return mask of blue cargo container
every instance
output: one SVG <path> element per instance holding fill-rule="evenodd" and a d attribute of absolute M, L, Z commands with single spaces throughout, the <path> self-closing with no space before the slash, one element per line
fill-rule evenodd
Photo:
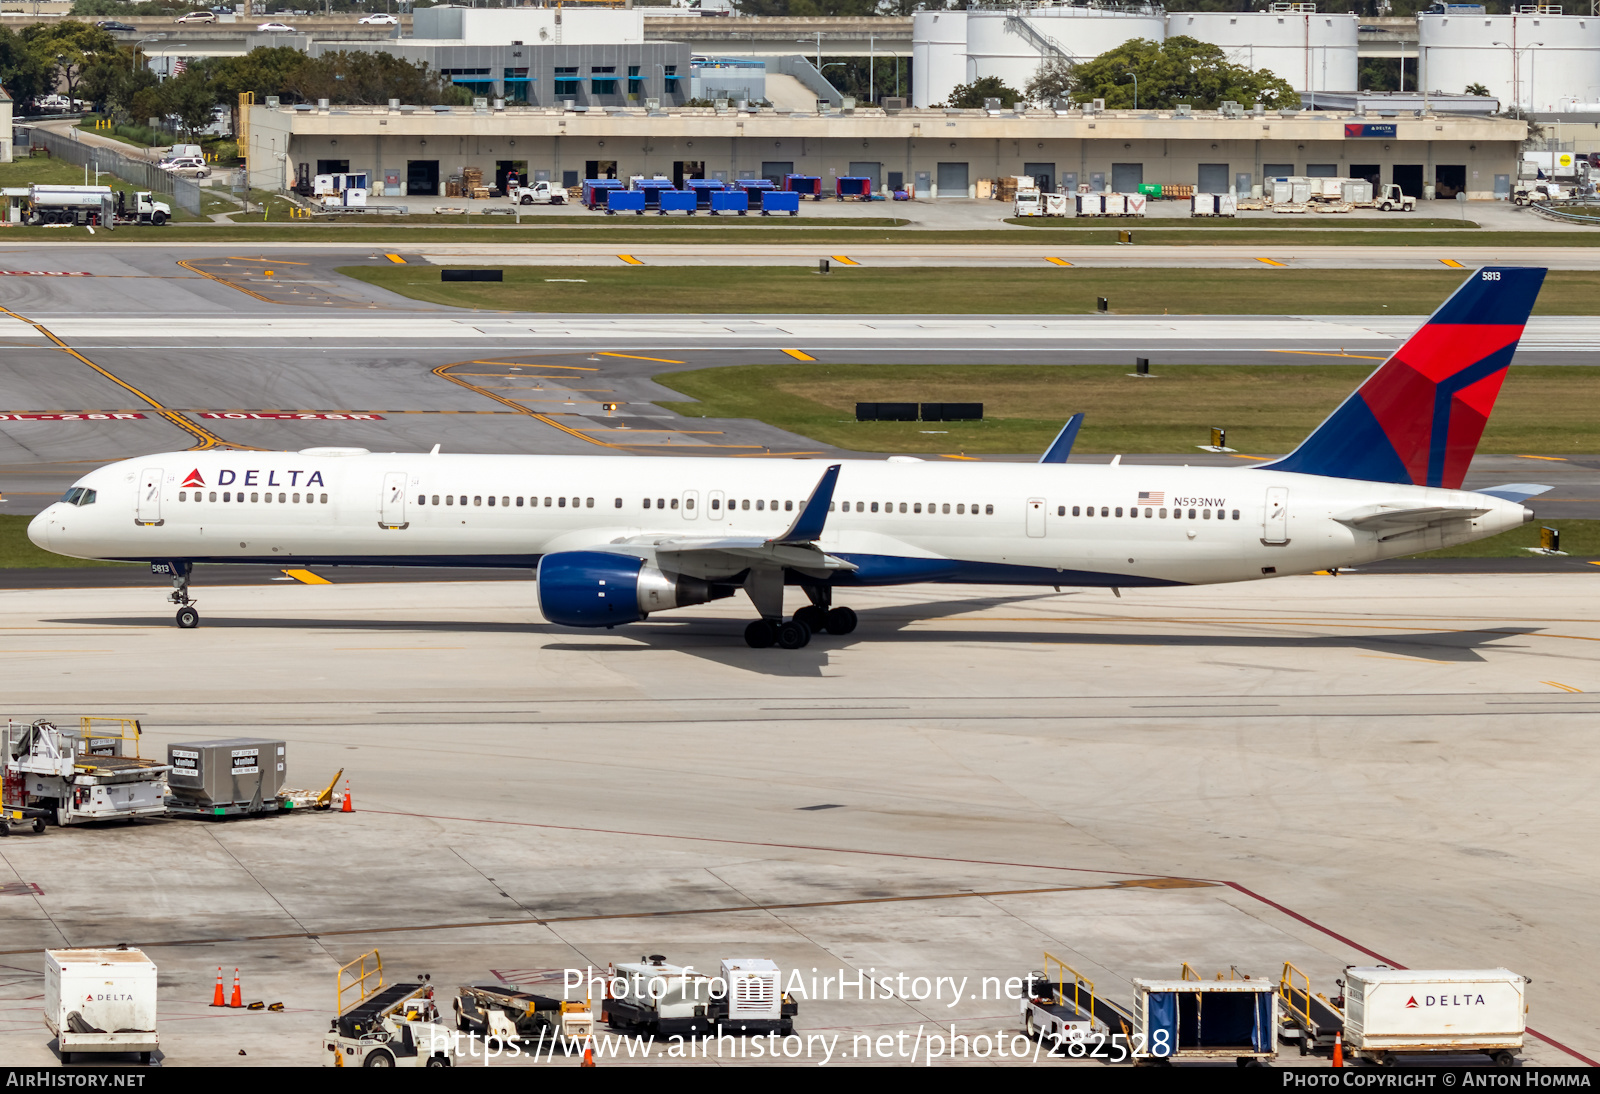
<path fill-rule="evenodd" d="M 659 192 L 659 215 L 665 215 L 671 212 L 684 212 L 691 216 L 695 214 L 697 202 L 694 192 L 686 190 L 667 190 Z"/>
<path fill-rule="evenodd" d="M 791 191 L 770 191 L 762 194 L 761 213 L 764 216 L 785 212 L 792 216 L 797 216 L 801 194 Z"/>
<path fill-rule="evenodd" d="M 870 178 L 845 176 L 836 178 L 836 197 L 838 201 L 851 197 L 861 200 L 870 200 L 872 193 L 872 184 Z"/>
<path fill-rule="evenodd" d="M 632 212 L 642 216 L 646 205 L 646 194 L 642 191 L 612 190 L 605 193 L 607 215 L 613 215 L 625 212 Z"/>
<path fill-rule="evenodd" d="M 696 194 L 698 208 L 709 208 L 711 203 L 711 193 L 725 190 L 725 185 L 721 180 L 711 179 L 689 179 L 685 181 L 685 188 Z"/>
<path fill-rule="evenodd" d="M 664 192 L 669 192 L 675 189 L 671 181 L 659 181 L 652 180 L 639 182 L 633 188 L 644 194 L 646 209 L 654 209 L 659 207 L 660 195 Z"/>
<path fill-rule="evenodd" d="M 743 190 L 711 192 L 710 198 L 712 215 L 718 215 L 722 213 L 736 213 L 741 216 L 746 214 L 749 207 L 749 195 Z"/>
<path fill-rule="evenodd" d="M 609 191 L 622 189 L 622 183 L 615 179 L 591 179 L 584 181 L 582 191 L 582 204 L 592 210 L 604 204 L 605 200 L 604 194 Z"/>
<path fill-rule="evenodd" d="M 822 200 L 821 177 L 816 177 L 790 174 L 785 176 L 785 190 L 812 197 L 816 200 Z"/>

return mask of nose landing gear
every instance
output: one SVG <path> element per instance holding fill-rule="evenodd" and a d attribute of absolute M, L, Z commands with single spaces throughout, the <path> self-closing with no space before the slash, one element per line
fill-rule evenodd
<path fill-rule="evenodd" d="M 173 562 L 165 564 L 172 575 L 173 590 L 168 597 L 169 602 L 179 605 L 175 618 L 177 626 L 182 629 L 193 629 L 199 625 L 200 616 L 188 591 L 193 564 L 186 562 Z"/>

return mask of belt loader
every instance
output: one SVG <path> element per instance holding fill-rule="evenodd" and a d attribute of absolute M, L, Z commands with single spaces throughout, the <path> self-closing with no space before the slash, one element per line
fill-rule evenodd
<path fill-rule="evenodd" d="M 339 969 L 336 1001 L 337 1015 L 322 1039 L 322 1066 L 335 1067 L 451 1066 L 458 1036 L 440 1022 L 430 978 L 425 974 L 410 982 L 384 983 L 380 954 L 375 949 Z"/>
<path fill-rule="evenodd" d="M 551 1041 L 558 1038 L 569 1045 L 592 1037 L 594 1026 L 592 1012 L 587 1001 L 567 1001 L 522 990 L 515 985 L 497 984 L 461 985 L 453 1001 L 458 1031 L 476 1033 L 486 1041 L 493 1039 L 505 1044 L 515 1041 Z"/>

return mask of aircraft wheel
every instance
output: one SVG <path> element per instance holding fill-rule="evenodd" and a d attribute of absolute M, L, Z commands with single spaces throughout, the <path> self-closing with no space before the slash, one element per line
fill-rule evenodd
<path fill-rule="evenodd" d="M 795 621 L 804 623 L 812 633 L 820 633 L 827 629 L 826 623 L 827 611 L 814 605 L 807 605 L 796 611 L 793 617 Z"/>
<path fill-rule="evenodd" d="M 198 611 L 194 607 L 186 606 L 178 610 L 175 617 L 177 625 L 182 629 L 192 629 L 198 626 L 200 619 Z"/>
<path fill-rule="evenodd" d="M 848 607 L 836 607 L 826 612 L 826 629 L 830 634 L 839 635 L 847 635 L 856 629 L 858 621 L 856 613 Z"/>
<path fill-rule="evenodd" d="M 771 623 L 764 619 L 759 619 L 751 622 L 747 627 L 744 635 L 746 643 L 750 648 L 757 649 L 767 648 L 773 645 L 777 638 L 777 628 Z"/>
<path fill-rule="evenodd" d="M 802 648 L 808 644 L 811 638 L 811 629 L 803 622 L 796 619 L 779 624 L 776 629 L 777 633 L 777 644 L 782 648 L 792 650 Z"/>

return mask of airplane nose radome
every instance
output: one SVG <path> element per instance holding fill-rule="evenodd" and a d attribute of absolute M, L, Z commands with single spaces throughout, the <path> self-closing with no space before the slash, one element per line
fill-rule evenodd
<path fill-rule="evenodd" d="M 34 517 L 28 526 L 27 533 L 29 540 L 36 546 L 44 550 L 50 550 L 48 528 L 49 522 L 46 513 L 40 513 Z"/>

